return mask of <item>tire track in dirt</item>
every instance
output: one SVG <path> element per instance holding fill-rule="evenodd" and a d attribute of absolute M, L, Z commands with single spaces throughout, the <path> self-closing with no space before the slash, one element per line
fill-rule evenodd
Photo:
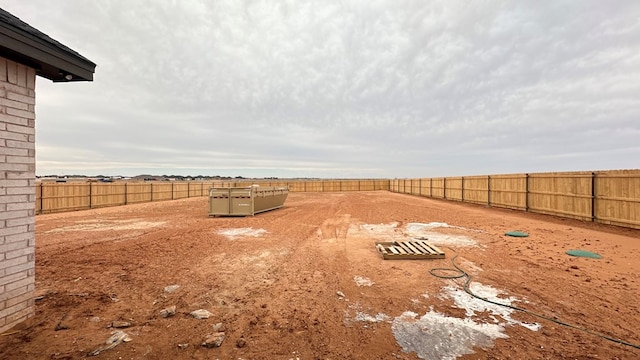
<path fill-rule="evenodd" d="M 284 356 L 296 354 L 303 358 L 310 358 L 321 355 L 332 354 L 330 340 L 337 335 L 322 330 L 327 323 L 334 324 L 341 320 L 340 312 L 335 311 L 331 305 L 336 298 L 335 293 L 327 290 L 327 285 L 335 282 L 337 277 L 335 272 L 330 271 L 332 267 L 325 256 L 320 256 L 319 247 L 323 242 L 316 234 L 324 227 L 327 234 L 338 233 L 339 226 L 326 225 L 330 223 L 341 223 L 331 220 L 337 210 L 336 204 L 330 203 L 311 209 L 307 209 L 304 216 L 290 226 L 286 233 L 290 240 L 288 253 L 273 270 L 278 279 L 273 288 L 262 295 L 268 298 L 283 297 L 281 301 L 269 305 L 271 311 L 262 318 L 263 327 L 254 339 L 258 347 L 273 348 L 274 344 L 279 351 L 274 354 L 266 351 L 257 358 L 269 359 L 275 356 Z M 264 342 L 270 339 L 275 343 L 269 344 Z M 318 343 L 317 339 L 326 339 Z M 322 220 L 329 215 L 329 220 Z"/>

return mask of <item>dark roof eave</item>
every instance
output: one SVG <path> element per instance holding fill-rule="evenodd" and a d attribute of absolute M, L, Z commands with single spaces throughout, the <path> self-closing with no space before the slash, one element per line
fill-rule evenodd
<path fill-rule="evenodd" d="M 35 68 L 37 75 L 47 78 L 55 82 L 76 81 L 93 81 L 93 74 L 95 71 L 96 64 L 76 53 L 48 42 L 46 42 L 30 33 L 6 23 L 0 22 L 0 54 L 9 59 Z M 67 75 L 71 75 L 71 79 L 67 79 Z"/>

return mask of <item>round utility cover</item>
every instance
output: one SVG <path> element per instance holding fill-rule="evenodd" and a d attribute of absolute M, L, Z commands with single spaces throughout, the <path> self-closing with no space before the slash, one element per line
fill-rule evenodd
<path fill-rule="evenodd" d="M 566 253 L 567 254 L 571 256 L 583 257 L 587 258 L 600 259 L 603 257 L 601 255 L 589 251 L 577 249 L 572 249 L 574 250 L 567 250 Z"/>
<path fill-rule="evenodd" d="M 506 232 L 505 235 L 513 237 L 527 237 L 529 236 L 527 233 L 519 231 L 508 231 L 510 232 Z"/>

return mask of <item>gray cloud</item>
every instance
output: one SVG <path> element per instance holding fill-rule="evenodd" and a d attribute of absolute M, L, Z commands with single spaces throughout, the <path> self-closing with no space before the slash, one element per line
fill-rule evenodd
<path fill-rule="evenodd" d="M 93 83 L 53 84 L 39 78 L 37 86 L 37 173 L 135 174 L 139 172 L 258 176 L 374 177 L 438 176 L 516 172 L 637 168 L 639 164 L 640 96 L 640 5 L 637 1 L 479 2 L 451 1 L 218 1 L 214 2 L 128 1 L 93 2 L 89 1 L 0 1 L 2 7 L 99 64 Z"/>

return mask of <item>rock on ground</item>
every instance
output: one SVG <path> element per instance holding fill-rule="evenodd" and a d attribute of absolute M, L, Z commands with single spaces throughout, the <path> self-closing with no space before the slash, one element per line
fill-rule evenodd
<path fill-rule="evenodd" d="M 207 310 L 203 309 L 200 309 L 193 311 L 189 314 L 192 316 L 197 319 L 205 319 L 209 318 L 213 314 Z"/>
<path fill-rule="evenodd" d="M 220 347 L 225 338 L 225 333 L 223 332 L 218 332 L 207 336 L 202 344 L 203 347 L 210 348 L 215 348 Z"/>
<path fill-rule="evenodd" d="M 167 318 L 172 316 L 175 315 L 176 311 L 176 306 L 174 305 L 172 306 L 171 306 L 161 310 L 160 313 L 160 314 L 163 318 Z"/>

